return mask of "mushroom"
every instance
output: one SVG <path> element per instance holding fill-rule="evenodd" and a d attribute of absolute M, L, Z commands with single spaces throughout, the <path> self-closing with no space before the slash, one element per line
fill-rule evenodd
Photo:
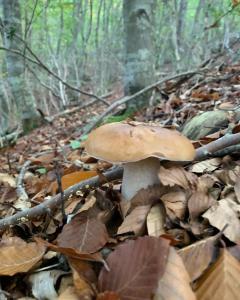
<path fill-rule="evenodd" d="M 85 144 L 85 148 L 88 154 L 96 158 L 116 164 L 123 164 L 124 170 L 122 184 L 122 195 L 125 200 L 129 200 L 141 189 L 155 184 L 159 184 L 158 172 L 160 167 L 160 161 L 163 160 L 182 162 L 192 161 L 195 156 L 195 150 L 191 142 L 184 136 L 175 130 L 171 130 L 155 125 L 143 123 L 124 122 L 112 123 L 101 126 L 91 132 Z"/>

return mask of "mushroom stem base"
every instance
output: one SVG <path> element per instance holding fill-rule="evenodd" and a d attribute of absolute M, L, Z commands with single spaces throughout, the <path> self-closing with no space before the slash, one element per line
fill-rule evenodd
<path fill-rule="evenodd" d="M 158 174 L 160 166 L 160 160 L 156 158 L 148 158 L 138 162 L 128 163 L 124 164 L 123 168 L 124 168 L 123 178 L 122 185 L 122 195 L 125 200 L 129 201 L 140 189 L 160 183 L 159 182 Z"/>

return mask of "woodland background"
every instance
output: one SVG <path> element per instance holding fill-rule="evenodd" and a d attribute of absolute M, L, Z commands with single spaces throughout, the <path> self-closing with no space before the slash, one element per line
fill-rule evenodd
<path fill-rule="evenodd" d="M 79 91 L 96 95 L 103 96 L 114 90 L 121 93 L 127 79 L 125 70 L 126 54 L 125 43 L 126 19 L 124 19 L 123 0 L 74 0 L 70 1 L 58 0 L 2 0 L 0 10 L 1 41 L 0 54 L 1 69 L 0 74 L 0 135 L 5 135 L 23 124 L 24 130 L 26 131 L 38 125 L 39 111 L 48 117 L 74 105 L 84 104 L 90 98 Z M 150 83 L 173 73 L 185 71 L 200 65 L 216 55 L 226 54 L 223 63 L 233 63 L 239 60 L 240 52 L 239 48 L 240 28 L 239 16 L 240 8 L 236 1 L 224 0 L 157 0 L 155 1 L 129 1 L 126 10 L 130 9 L 130 2 L 139 6 L 147 4 L 151 5 L 152 13 L 148 16 L 151 26 L 143 30 L 146 37 L 146 48 L 152 47 L 151 52 L 151 59 L 154 66 L 150 79 Z M 149 40 L 147 36 L 153 35 L 154 45 L 149 45 Z M 134 30 L 128 34 L 127 39 L 134 39 Z M 144 81 L 140 89 L 147 85 Z"/>

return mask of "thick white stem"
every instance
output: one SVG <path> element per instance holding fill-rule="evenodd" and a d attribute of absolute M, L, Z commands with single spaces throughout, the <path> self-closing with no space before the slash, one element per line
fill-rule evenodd
<path fill-rule="evenodd" d="M 160 167 L 160 163 L 159 159 L 155 158 L 148 158 L 138 162 L 128 163 L 124 164 L 124 169 L 122 185 L 122 194 L 124 199 L 128 201 L 141 189 L 159 183 L 158 173 Z"/>

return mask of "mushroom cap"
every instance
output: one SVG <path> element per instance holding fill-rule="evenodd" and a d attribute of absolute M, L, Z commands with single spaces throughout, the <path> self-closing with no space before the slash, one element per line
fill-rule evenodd
<path fill-rule="evenodd" d="M 151 157 L 155 157 L 161 160 L 180 161 L 192 161 L 195 156 L 195 150 L 190 140 L 188 139 L 177 131 L 164 128 L 155 125 L 142 123 L 133 123 L 135 122 L 127 123 L 121 122 L 119 123 L 110 123 L 99 127 L 91 132 L 85 144 L 85 148 L 88 154 L 98 159 L 114 163 L 121 163 L 136 162 Z"/>

